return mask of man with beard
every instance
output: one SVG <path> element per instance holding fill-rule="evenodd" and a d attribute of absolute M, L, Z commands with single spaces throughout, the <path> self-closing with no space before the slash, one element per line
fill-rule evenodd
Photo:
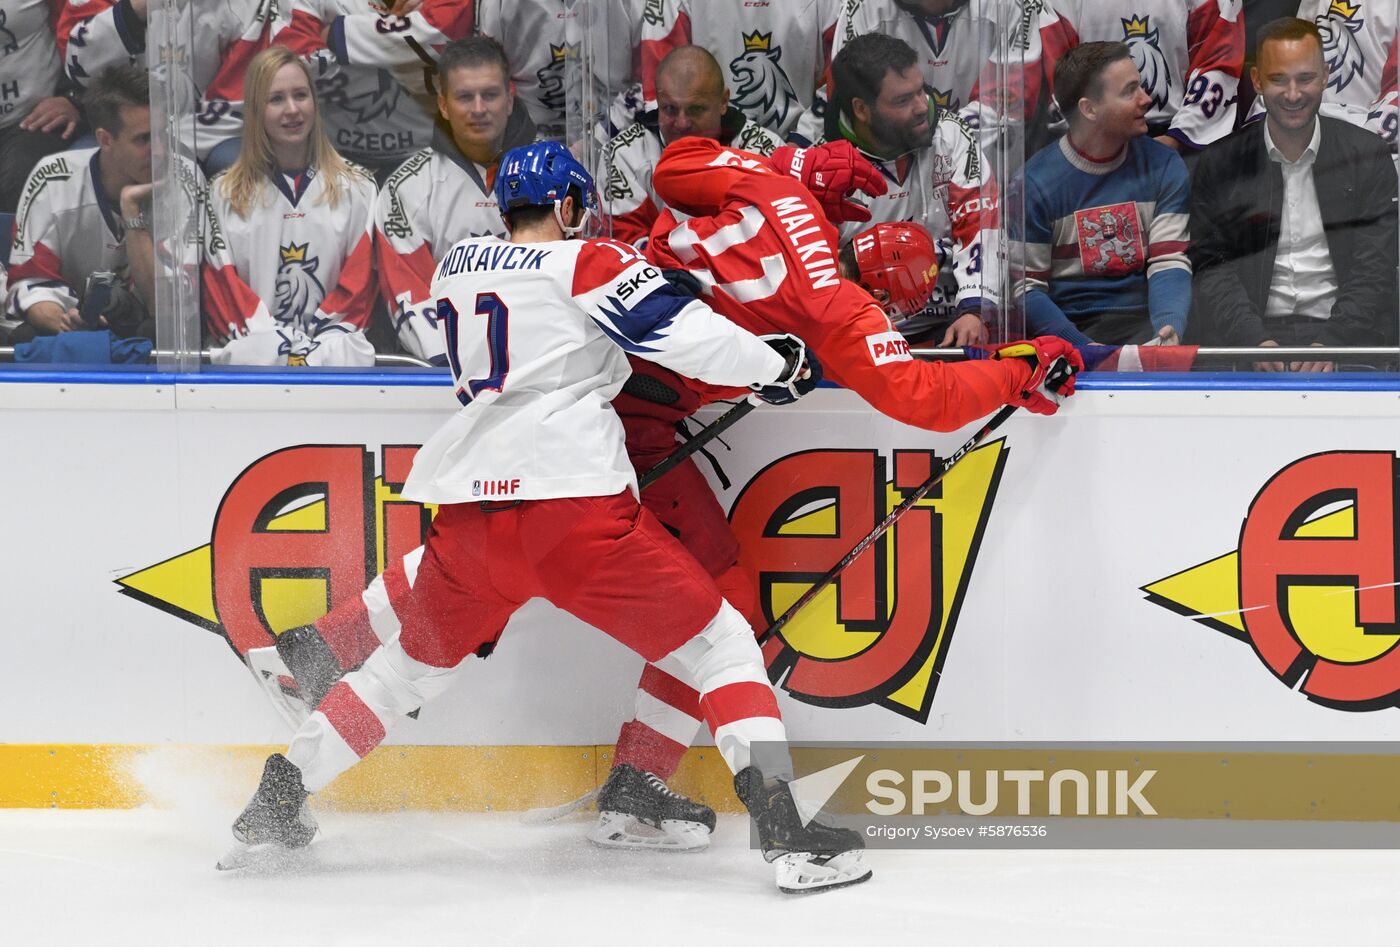
<path fill-rule="evenodd" d="M 912 340 L 930 339 L 943 347 L 977 344 L 987 339 L 983 319 L 983 213 L 995 213 L 997 200 L 994 182 L 983 180 L 984 164 L 975 131 L 955 113 L 936 104 L 928 94 L 916 51 L 901 39 L 874 33 L 853 38 L 832 60 L 832 106 L 827 115 L 827 139 L 849 139 L 881 173 L 889 187 L 884 194 L 870 198 L 868 205 L 872 222 L 911 221 L 924 227 L 938 244 L 944 261 L 932 300 L 926 310 L 898 323 L 896 328 Z M 840 227 L 841 244 L 847 244 L 863 225 L 849 221 Z"/>
<path fill-rule="evenodd" d="M 1125 43 L 1085 43 L 1069 51 L 1057 67 L 1054 92 L 1068 119 L 1068 134 L 1031 157 L 1024 170 L 1024 225 L 1012 220 L 1013 237 L 1023 239 L 1025 272 L 1016 289 L 1024 296 L 1027 328 L 1035 334 L 1055 334 L 1076 344 L 1175 344 L 1184 331 L 1191 298 L 1191 265 L 1187 258 L 1189 182 L 1185 165 L 1173 149 L 1147 136 L 1150 101 Z"/>
<path fill-rule="evenodd" d="M 1378 137 L 1350 123 L 1318 114 L 1328 79 L 1320 31 L 1311 21 L 1289 17 L 1274 21 L 1260 30 L 1258 59 L 1251 76 L 1267 116 L 1203 150 L 1193 178 L 1191 256 L 1195 273 L 1197 334 L 1203 344 L 1235 346 L 1320 345 L 1391 346 L 1396 342 L 1397 183 L 1387 147 Z M 1292 371 L 1331 371 L 1334 363 L 1317 360 L 1289 362 Z M 1284 362 L 1259 362 L 1258 369 L 1284 371 Z"/>

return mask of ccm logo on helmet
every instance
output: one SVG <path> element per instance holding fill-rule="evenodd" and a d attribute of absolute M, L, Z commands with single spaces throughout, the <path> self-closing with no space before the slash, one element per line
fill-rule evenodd
<path fill-rule="evenodd" d="M 875 365 L 878 366 L 893 362 L 912 360 L 908 343 L 900 333 L 892 331 L 891 332 L 867 336 L 866 342 Z"/>

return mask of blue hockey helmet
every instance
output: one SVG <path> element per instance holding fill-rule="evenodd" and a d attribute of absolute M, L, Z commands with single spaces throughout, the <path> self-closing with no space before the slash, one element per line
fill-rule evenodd
<path fill-rule="evenodd" d="M 557 219 L 566 234 L 572 235 L 581 231 L 588 217 L 596 208 L 597 200 L 593 178 L 582 164 L 561 144 L 551 141 L 539 141 L 511 149 L 502 158 L 494 186 L 494 195 L 502 215 L 518 208 L 532 206 L 554 206 Z M 568 227 L 559 216 L 559 206 L 571 187 L 576 187 L 581 194 L 585 213 L 584 220 L 576 227 Z"/>

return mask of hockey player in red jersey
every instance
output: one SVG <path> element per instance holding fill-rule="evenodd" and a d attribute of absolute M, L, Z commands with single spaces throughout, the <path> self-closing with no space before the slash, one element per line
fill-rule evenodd
<path fill-rule="evenodd" d="M 606 240 L 574 240 L 595 203 L 592 178 L 562 145 L 544 141 L 513 150 L 504 157 L 494 190 L 511 238 L 488 236 L 459 241 L 438 266 L 432 288 L 446 331 L 459 409 L 418 452 L 402 493 L 415 501 L 439 504 L 413 584 L 391 603 L 400 633 L 337 683 L 294 736 L 287 753 L 269 756 L 259 788 L 233 827 L 240 846 L 223 865 L 234 865 L 254 846 L 301 847 L 317 832 L 306 799 L 369 752 L 401 716 L 437 694 L 464 658 L 495 645 L 513 612 L 535 596 L 547 599 L 694 684 L 755 826 L 765 859 L 775 864 L 779 888 L 790 893 L 867 881 L 858 832 L 828 827 L 800 816 L 789 788 L 791 761 L 758 765 L 751 756 L 754 741 L 784 742 L 785 732 L 752 630 L 690 555 L 637 501 L 635 474 L 624 453 L 621 423 L 607 406 L 630 374 L 625 353 L 639 354 L 718 384 L 747 386 L 771 404 L 789 404 L 816 385 L 819 369 L 796 336 L 755 337 L 674 288 L 630 246 Z"/>
<path fill-rule="evenodd" d="M 827 373 L 893 419 L 932 430 L 953 431 L 1009 403 L 1052 414 L 1058 405 L 1041 389 L 1046 373 L 1061 358 L 1082 365 L 1072 347 L 1053 337 L 1003 346 L 994 360 L 949 364 L 915 360 L 872 294 L 838 276 L 835 231 L 827 218 L 857 219 L 864 210 L 844 197 L 855 189 L 880 187 L 879 175 L 846 142 L 810 149 L 779 149 L 772 162 L 707 139 L 689 138 L 672 143 L 656 170 L 667 205 L 697 215 L 681 223 L 668 211 L 653 230 L 652 262 L 689 271 L 705 290 L 706 303 L 739 324 L 765 333 L 799 326 L 836 367 Z M 695 690 L 651 664 L 640 682 L 638 718 L 624 725 L 610 778 L 599 794 L 600 821 L 591 838 L 603 845 L 682 850 L 706 846 L 713 815 L 694 816 L 699 806 L 669 792 L 662 782 L 673 773 L 701 717 Z M 387 603 L 416 577 L 420 550 L 393 564 L 363 598 L 342 603 L 318 622 L 284 632 L 273 647 L 249 652 L 255 672 L 275 687 L 279 679 L 313 706 L 345 669 L 355 667 L 396 628 Z M 694 463 L 688 460 L 643 492 L 643 503 L 696 556 L 730 602 L 750 617 L 757 612 L 752 584 L 738 564 L 739 545 L 715 497 Z M 675 424 L 709 401 L 740 392 L 705 385 L 633 358 L 634 377 L 613 404 L 623 420 L 629 455 L 638 472 L 647 471 L 675 448 Z M 929 292 L 933 259 L 888 259 L 869 257 L 861 273 L 874 289 L 888 290 L 899 282 L 879 275 L 893 266 L 905 269 L 908 284 Z M 295 718 L 298 707 L 273 690 L 272 697 Z M 905 291 L 899 295 L 908 307 L 921 303 Z"/>

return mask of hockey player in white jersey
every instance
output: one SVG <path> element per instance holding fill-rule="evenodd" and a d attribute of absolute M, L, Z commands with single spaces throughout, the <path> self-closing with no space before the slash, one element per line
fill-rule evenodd
<path fill-rule="evenodd" d="M 940 107 L 927 96 L 915 50 L 900 39 L 876 33 L 859 37 L 844 46 L 833 60 L 832 108 L 828 115 L 829 138 L 848 138 L 886 177 L 887 191 L 866 201 L 873 222 L 913 221 L 926 229 L 935 240 L 944 259 L 934 296 L 926 310 L 900 322 L 897 328 L 908 337 L 931 336 L 941 346 L 979 344 L 987 339 L 981 313 L 984 301 L 983 214 L 994 215 L 997 205 L 995 182 L 986 171 L 975 130 L 953 111 Z M 839 228 L 843 245 L 867 225 L 850 221 Z"/>
<path fill-rule="evenodd" d="M 248 105 L 239 158 L 227 172 L 210 182 L 203 287 L 206 332 L 216 347 L 211 357 L 218 364 L 265 365 L 373 366 L 375 353 L 365 334 L 372 311 L 375 285 L 372 255 L 375 185 L 369 172 L 342 159 L 326 139 L 307 64 L 286 47 L 272 47 L 258 54 L 248 67 L 245 93 Z"/>
<path fill-rule="evenodd" d="M 641 63 L 645 97 L 649 107 L 655 104 L 655 72 L 669 50 L 692 44 L 709 50 L 723 67 L 734 105 L 753 122 L 797 144 L 809 144 L 821 138 L 826 104 L 824 89 L 841 0 L 654 0 L 645 11 L 642 30 Z"/>
<path fill-rule="evenodd" d="M 384 739 L 387 726 L 443 689 L 459 662 L 494 645 L 514 611 L 532 597 L 544 597 L 690 682 L 702 695 L 705 713 L 783 891 L 797 892 L 867 881 L 859 834 L 800 818 L 787 784 L 791 766 L 756 767 L 751 750 L 754 741 L 785 741 L 785 732 L 752 630 L 699 565 L 637 500 L 635 474 L 626 454 L 621 423 L 608 405 L 629 375 L 628 352 L 716 384 L 752 386 L 764 400 L 785 404 L 812 388 L 819 372 L 792 335 L 760 340 L 674 288 L 629 246 L 606 240 L 575 240 L 593 203 L 591 177 L 561 145 L 546 141 L 516 149 L 505 156 L 495 189 L 512 238 L 482 237 L 459 242 L 438 265 L 432 288 L 446 332 L 459 411 L 419 450 L 402 493 L 408 499 L 441 504 L 411 584 L 392 605 L 399 633 L 329 691 L 283 753 L 268 758 L 258 791 L 233 826 L 241 846 L 304 847 L 317 831 L 305 801 Z"/>
<path fill-rule="evenodd" d="M 130 63 L 160 69 L 179 94 L 178 114 L 193 117 L 179 129 L 184 146 L 204 161 L 218 148 L 216 160 L 221 168 L 232 162 L 241 125 L 243 72 L 252 57 L 266 47 L 273 19 L 279 14 L 279 0 L 175 0 L 166 4 L 149 0 L 70 0 L 59 26 L 61 41 L 67 44 L 67 73 L 78 86 L 85 89 L 99 72 L 115 64 Z M 147 43 L 147 35 L 177 37 L 177 41 L 163 47 Z"/>
<path fill-rule="evenodd" d="M 604 221 L 612 236 L 644 248 L 652 226 L 665 206 L 652 188 L 652 173 L 663 149 L 675 140 L 692 136 L 710 138 L 737 149 L 767 156 L 783 143 L 778 134 L 763 127 L 732 106 L 721 68 L 713 55 L 699 46 L 683 46 L 671 50 L 656 71 L 657 106 L 613 138 L 603 150 L 602 165 L 605 182 L 603 198 Z"/>
<path fill-rule="evenodd" d="M 446 364 L 446 353 L 429 287 L 437 260 L 460 239 L 506 232 L 491 188 L 503 152 L 535 139 L 535 130 L 527 112 L 514 93 L 507 56 L 496 39 L 482 35 L 447 43 L 439 58 L 437 107 L 448 128 L 439 127 L 430 147 L 413 156 L 395 171 L 381 191 L 375 208 L 376 252 L 380 284 L 398 341 L 407 352 L 438 364 Z"/>

